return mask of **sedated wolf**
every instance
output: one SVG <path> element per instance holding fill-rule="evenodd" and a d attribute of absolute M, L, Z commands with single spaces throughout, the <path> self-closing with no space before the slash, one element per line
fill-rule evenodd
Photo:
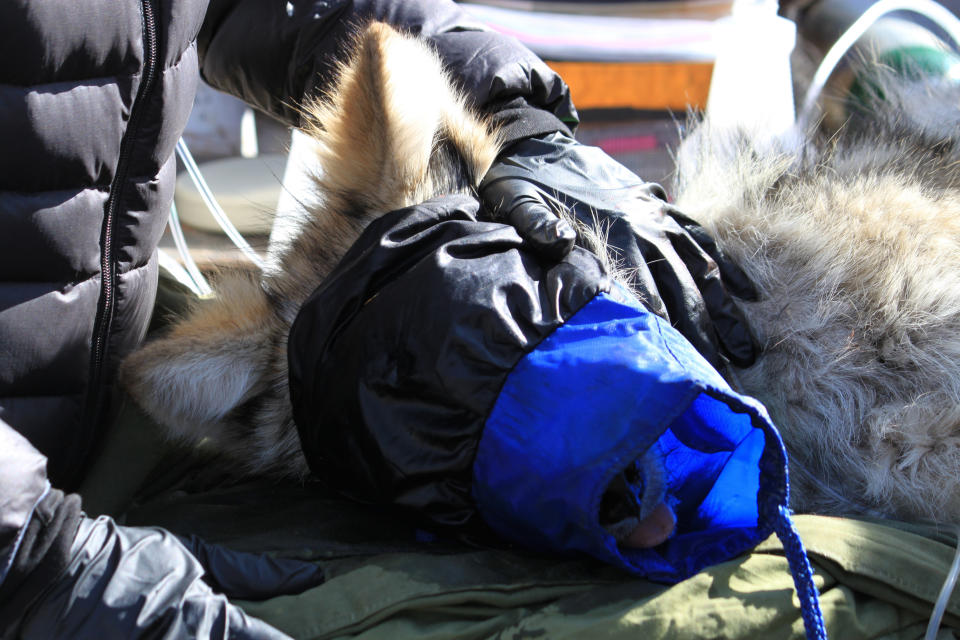
<path fill-rule="evenodd" d="M 906 118 L 898 107 L 916 89 L 891 82 L 864 132 L 851 129 L 826 140 L 814 135 L 782 145 L 756 145 L 746 136 L 719 134 L 704 123 L 688 136 L 679 155 L 677 205 L 703 223 L 757 284 L 759 300 L 741 304 L 764 351 L 753 366 L 729 372 L 733 387 L 764 402 L 782 433 L 791 459 L 792 505 L 798 511 L 954 520 L 960 518 L 960 152 L 955 143 L 959 111 L 954 99 L 950 124 Z M 249 473 L 304 477 L 309 471 L 300 447 L 288 393 L 286 344 L 288 331 L 302 304 L 370 221 L 382 214 L 446 193 L 471 193 L 498 154 L 498 138 L 452 88 L 436 56 L 424 43 L 374 23 L 359 36 L 352 59 L 343 66 L 337 91 L 305 108 L 309 132 L 319 143 L 318 203 L 280 256 L 276 267 L 263 274 L 224 273 L 218 281 L 216 299 L 199 303 L 164 335 L 128 357 L 121 367 L 121 381 L 137 401 L 174 438 L 206 441 Z M 594 248 L 602 228 L 580 239 Z"/>

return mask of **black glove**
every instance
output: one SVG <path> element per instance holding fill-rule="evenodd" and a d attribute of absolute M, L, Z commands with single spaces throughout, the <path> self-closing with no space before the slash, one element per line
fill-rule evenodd
<path fill-rule="evenodd" d="M 617 267 L 626 275 L 626 281 L 652 311 L 666 318 L 715 366 L 722 366 L 721 354 L 739 367 L 751 365 L 759 350 L 738 307 L 733 302 L 727 290 L 742 298 L 755 299 L 755 289 L 741 269 L 727 259 L 704 229 L 667 202 L 663 189 L 655 183 L 645 183 L 598 148 L 582 145 L 560 132 L 543 137 L 526 139 L 509 147 L 494 164 L 480 185 L 480 197 L 497 218 L 511 224 L 533 249 L 553 260 L 568 253 L 576 236 L 570 224 L 557 216 L 562 210 L 576 218 L 577 223 L 596 229 L 604 239 Z"/>
<path fill-rule="evenodd" d="M 235 638 L 257 640 L 281 640 L 289 637 L 245 613 L 227 600 L 227 595 L 251 599 L 300 592 L 323 581 L 323 571 L 313 564 L 231 551 L 191 539 L 186 541 L 191 552 L 171 533 L 157 528 L 122 527 L 106 516 L 91 520 L 80 512 L 80 498 L 51 488 L 46 477 L 45 458 L 14 430 L 0 420 L 0 637 L 26 638 Z"/>
<path fill-rule="evenodd" d="M 300 593 L 323 582 L 326 577 L 321 567 L 313 563 L 290 558 L 276 558 L 271 556 L 238 551 L 206 542 L 196 536 L 179 537 L 180 541 L 205 569 L 204 579 L 214 590 L 229 597 L 247 600 L 261 600 L 283 595 Z"/>

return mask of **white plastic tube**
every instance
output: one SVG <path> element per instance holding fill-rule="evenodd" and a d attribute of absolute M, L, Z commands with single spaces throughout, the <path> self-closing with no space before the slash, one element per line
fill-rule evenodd
<path fill-rule="evenodd" d="M 198 268 L 190 253 L 189 248 L 184 237 L 175 203 L 171 203 L 170 217 L 168 223 L 172 238 L 185 268 L 187 276 L 194 286 L 192 288 L 199 297 L 210 297 L 213 293 L 209 284 Z"/>
<path fill-rule="evenodd" d="M 947 606 L 955 588 L 958 576 L 960 573 L 960 526 L 957 529 L 957 543 L 952 564 L 945 579 L 935 605 L 925 633 L 924 640 L 934 640 L 938 634 L 941 622 Z"/>
<path fill-rule="evenodd" d="M 810 124 L 816 110 L 817 103 L 824 88 L 831 75 L 844 56 L 866 32 L 873 25 L 883 16 L 896 11 L 906 11 L 926 17 L 936 24 L 953 40 L 954 46 L 960 48 L 960 21 L 948 10 L 933 0 L 879 0 L 866 10 L 847 29 L 830 48 L 815 73 L 801 106 L 797 122 L 800 131 L 805 131 Z"/>
<path fill-rule="evenodd" d="M 260 269 L 264 268 L 264 261 L 245 240 L 223 211 L 203 177 L 184 140 L 182 138 L 177 141 L 176 151 L 207 207 L 224 232 L 243 254 Z"/>

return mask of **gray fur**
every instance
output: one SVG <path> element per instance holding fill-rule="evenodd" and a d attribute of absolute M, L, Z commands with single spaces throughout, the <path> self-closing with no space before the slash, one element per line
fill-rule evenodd
<path fill-rule="evenodd" d="M 763 401 L 782 433 L 791 459 L 792 505 L 796 510 L 833 514 L 864 513 L 910 519 L 960 520 L 960 169 L 957 145 L 957 88 L 935 83 L 908 83 L 881 71 L 882 90 L 869 106 L 870 117 L 850 124 L 829 138 L 814 134 L 805 139 L 758 145 L 737 132 L 717 132 L 705 121 L 687 139 L 679 154 L 677 205 L 712 231 L 727 254 L 743 267 L 759 288 L 760 300 L 742 306 L 765 351 L 753 367 L 734 372 L 740 390 Z M 907 96 L 925 95 L 924 107 Z"/>

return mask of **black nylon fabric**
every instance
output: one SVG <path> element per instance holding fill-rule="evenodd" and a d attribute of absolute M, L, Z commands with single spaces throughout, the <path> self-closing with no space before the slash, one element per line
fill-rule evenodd
<path fill-rule="evenodd" d="M 84 518 L 69 539 L 71 543 L 69 562 L 62 573 L 45 585 L 38 598 L 26 609 L 13 612 L 18 614 L 10 625 L 0 629 L 1 638 L 90 640 L 140 638 L 215 640 L 289 640 L 288 636 L 259 620 L 247 615 L 224 595 L 215 593 L 203 579 L 206 569 L 173 535 L 160 528 L 121 527 L 106 515 L 96 519 Z"/>
<path fill-rule="evenodd" d="M 296 127 L 300 121 L 299 107 L 305 97 L 317 96 L 330 89 L 336 76 L 336 60 L 342 59 L 358 26 L 375 19 L 427 38 L 436 49 L 457 84 L 467 93 L 474 105 L 489 115 L 507 141 L 559 131 L 569 132 L 579 122 L 567 87 L 560 77 L 516 39 L 486 29 L 454 3 L 446 0 L 292 0 L 288 2 L 264 2 L 260 0 L 211 0 L 208 18 L 198 39 L 205 79 L 217 88 L 239 96 L 261 110 Z"/>
<path fill-rule="evenodd" d="M 302 592 L 324 581 L 323 569 L 312 563 L 239 552 L 206 543 L 194 536 L 180 540 L 162 529 L 122 527 L 105 515 L 95 520 L 83 516 L 79 496 L 51 488 L 45 472 L 46 459 L 23 436 L 0 420 L 0 638 L 107 638 L 162 637 L 279 639 L 288 637 L 246 615 L 227 600 L 228 596 L 255 599 Z"/>
<path fill-rule="evenodd" d="M 577 248 L 560 262 L 545 261 L 526 250 L 511 226 L 477 221 L 478 203 L 469 197 L 451 196 L 385 215 L 368 228 L 334 271 L 306 301 L 292 327 L 288 344 L 291 398 L 302 445 L 313 473 L 329 486 L 355 500 L 401 505 L 442 526 L 461 526 L 472 522 L 475 514 L 470 495 L 472 465 L 483 426 L 508 373 L 521 358 L 600 291 L 610 290 L 610 280 L 595 256 Z"/>

